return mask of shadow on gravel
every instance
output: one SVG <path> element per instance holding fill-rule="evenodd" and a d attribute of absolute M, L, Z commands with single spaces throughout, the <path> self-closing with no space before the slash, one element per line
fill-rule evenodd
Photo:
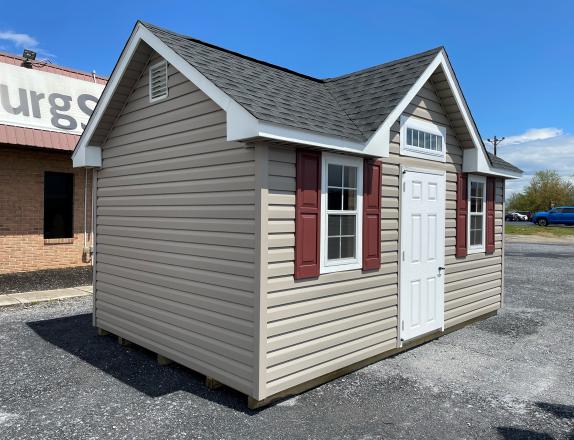
<path fill-rule="evenodd" d="M 217 390 L 209 390 L 204 383 L 205 376 L 174 363 L 168 366 L 158 366 L 155 354 L 137 345 L 125 347 L 118 344 L 115 336 L 98 336 L 92 324 L 92 314 L 85 314 L 27 323 L 30 328 L 43 339 L 73 355 L 94 367 L 152 398 L 158 397 L 179 391 L 187 392 L 252 416 L 258 412 L 247 409 L 247 400 L 245 395 L 225 387 Z M 90 374 L 89 368 L 83 368 L 80 374 Z M 62 370 L 66 369 L 67 365 L 61 365 Z"/>
<path fill-rule="evenodd" d="M 539 433 L 534 431 L 508 427 L 498 427 L 497 430 L 504 440 L 553 440 L 554 438 L 548 434 L 544 433 Z"/>
<path fill-rule="evenodd" d="M 555 439 L 551 435 L 530 430 L 508 427 L 498 427 L 497 430 L 502 436 L 504 440 L 551 440 Z M 557 418 L 564 419 L 574 419 L 574 406 L 571 405 L 555 404 L 544 402 L 536 402 L 535 405 L 539 408 Z M 570 439 L 574 439 L 574 429 L 568 433 Z"/>

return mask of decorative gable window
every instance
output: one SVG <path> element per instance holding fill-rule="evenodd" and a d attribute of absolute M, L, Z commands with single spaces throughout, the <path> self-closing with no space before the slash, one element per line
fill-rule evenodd
<path fill-rule="evenodd" d="M 410 156 L 438 161 L 446 161 L 446 128 L 415 117 L 403 115 L 400 120 L 400 154 Z"/>
<path fill-rule="evenodd" d="M 154 102 L 166 98 L 168 95 L 168 83 L 167 62 L 164 60 L 149 67 L 149 96 L 150 102 Z"/>

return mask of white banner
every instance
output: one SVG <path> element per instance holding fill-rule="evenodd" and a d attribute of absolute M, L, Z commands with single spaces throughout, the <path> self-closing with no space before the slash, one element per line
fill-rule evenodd
<path fill-rule="evenodd" d="M 0 123 L 9 125 L 76 134 L 81 134 L 103 90 L 103 85 L 92 82 L 9 64 L 0 63 Z"/>

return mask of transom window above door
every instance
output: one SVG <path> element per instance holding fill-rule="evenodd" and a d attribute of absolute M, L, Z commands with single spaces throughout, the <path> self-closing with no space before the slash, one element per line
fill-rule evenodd
<path fill-rule="evenodd" d="M 435 124 L 429 121 L 411 116 L 403 115 L 400 120 L 400 154 L 410 156 L 437 161 L 446 161 L 446 128 Z"/>
<path fill-rule="evenodd" d="M 321 244 L 322 252 L 321 262 L 322 272 L 329 272 L 341 270 L 347 270 L 360 267 L 361 243 L 362 175 L 362 163 L 360 159 L 338 155 L 324 154 L 323 163 L 322 208 L 322 240 Z"/>

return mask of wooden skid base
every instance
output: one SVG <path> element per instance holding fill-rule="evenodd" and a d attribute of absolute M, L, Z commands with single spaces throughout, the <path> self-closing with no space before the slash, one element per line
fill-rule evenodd
<path fill-rule="evenodd" d="M 124 346 L 128 346 L 132 345 L 132 343 L 124 338 L 119 336 L 117 337 L 118 343 L 119 345 Z"/>
<path fill-rule="evenodd" d="M 98 337 L 99 336 L 106 336 L 111 334 L 107 331 L 103 329 L 98 327 L 97 330 Z"/>
<path fill-rule="evenodd" d="M 260 400 L 248 396 L 248 408 L 252 410 L 262 408 L 282 399 L 296 395 L 317 387 L 331 381 L 384 359 L 406 351 L 464 327 L 475 322 L 489 318 L 496 315 L 498 311 L 494 311 L 489 313 L 459 324 L 442 331 L 433 332 L 422 336 L 406 343 L 402 346 L 374 356 L 364 360 L 337 370 L 293 387 L 279 392 Z"/>
<path fill-rule="evenodd" d="M 205 381 L 206 386 L 211 390 L 215 390 L 222 387 L 224 385 L 212 377 L 206 376 Z"/>
<path fill-rule="evenodd" d="M 173 363 L 174 362 L 170 359 L 163 356 L 159 354 L 157 354 L 157 361 L 159 365 L 164 366 L 168 365 Z"/>

